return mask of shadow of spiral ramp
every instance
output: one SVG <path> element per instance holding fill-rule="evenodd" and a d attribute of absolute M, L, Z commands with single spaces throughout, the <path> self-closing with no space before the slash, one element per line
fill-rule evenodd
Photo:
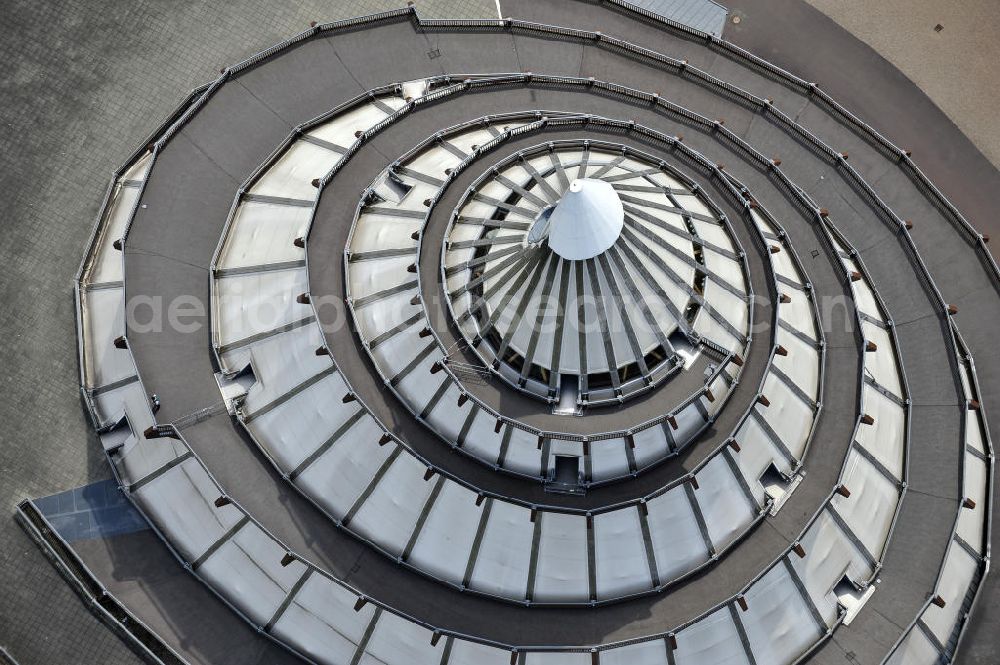
<path fill-rule="evenodd" d="M 192 96 L 115 177 L 78 281 L 83 388 L 116 479 L 171 552 L 198 581 L 258 632 L 306 662 L 475 664 L 934 663 L 954 660 L 988 568 L 993 464 L 987 414 L 993 373 L 978 371 L 991 325 L 1000 320 L 996 267 L 980 236 L 903 151 L 842 107 L 823 90 L 720 39 L 617 2 L 509 3 L 497 20 L 423 20 L 411 8 L 319 26 L 231 68 Z M 126 323 L 126 304 L 135 297 L 173 303 L 186 296 L 208 304 L 210 335 Z"/>

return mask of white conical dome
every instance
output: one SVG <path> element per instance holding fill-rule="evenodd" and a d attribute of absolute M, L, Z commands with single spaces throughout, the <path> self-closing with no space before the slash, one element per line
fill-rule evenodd
<path fill-rule="evenodd" d="M 557 254 L 566 260 L 583 260 L 593 258 L 611 247 L 617 240 L 623 228 L 624 213 L 622 204 L 611 184 L 601 180 L 583 178 L 573 181 L 569 189 L 552 211 L 549 220 L 548 245 Z"/>

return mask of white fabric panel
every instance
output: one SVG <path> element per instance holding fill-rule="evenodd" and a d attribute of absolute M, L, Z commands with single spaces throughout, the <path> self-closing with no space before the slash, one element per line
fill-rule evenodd
<path fill-rule="evenodd" d="M 289 470 L 294 468 L 323 443 L 349 418 L 360 409 L 357 403 L 343 404 L 342 398 L 346 392 L 345 384 L 339 374 L 330 374 L 289 400 L 251 420 L 246 426 L 256 441 L 270 453 L 281 467 Z M 363 432 L 367 432 L 376 439 L 381 435 L 381 430 L 370 416 L 364 416 L 351 432 L 352 436 L 358 436 Z"/>
<path fill-rule="evenodd" d="M 354 314 L 358 335 L 364 340 L 369 343 L 381 334 L 390 330 L 410 319 L 415 314 L 423 310 L 422 305 L 412 305 L 410 301 L 414 294 L 408 291 L 381 299 L 359 308 L 354 308 Z M 418 345 L 422 348 L 426 343 L 416 335 L 428 324 L 426 318 L 420 318 L 408 327 L 396 333 L 395 337 L 412 340 L 413 345 Z"/>
<path fill-rule="evenodd" d="M 694 492 L 704 517 L 712 543 L 720 550 L 741 534 L 756 517 L 729 466 L 721 455 L 716 455 L 695 474 L 700 487 Z"/>
<path fill-rule="evenodd" d="M 795 329 L 814 339 L 818 339 L 815 329 L 815 319 L 810 299 L 802 292 L 791 289 L 785 289 L 784 293 L 789 296 L 790 302 L 786 303 L 776 302 L 775 306 L 778 311 L 778 317 L 786 321 Z"/>
<path fill-rule="evenodd" d="M 950 545 L 943 566 L 943 572 L 935 590 L 945 601 L 945 607 L 941 608 L 933 604 L 928 605 L 921 618 L 942 644 L 947 644 L 956 625 L 962 617 L 964 597 L 969 590 L 976 575 L 978 563 L 961 547 L 954 540 Z"/>
<path fill-rule="evenodd" d="M 728 351 L 735 352 L 741 352 L 743 346 L 742 342 L 732 335 L 727 329 L 723 327 L 704 311 L 699 310 L 692 328 L 701 335 L 715 343 Z"/>
<path fill-rule="evenodd" d="M 592 465 L 592 477 L 594 481 L 598 481 L 617 477 L 629 473 L 628 463 L 625 440 L 621 438 L 593 441 L 590 447 L 590 454 Z"/>
<path fill-rule="evenodd" d="M 286 394 L 300 384 L 334 367 L 331 358 L 325 355 L 317 356 L 314 351 L 325 343 L 319 325 L 306 325 L 301 327 L 266 339 L 253 345 L 250 349 L 251 364 L 257 381 L 248 391 L 242 409 L 244 413 L 252 413 Z M 342 382 L 343 393 L 347 392 L 346 384 Z"/>
<path fill-rule="evenodd" d="M 300 589 L 279 619 L 272 627 L 270 634 L 279 640 L 294 644 L 298 650 L 317 662 L 327 665 L 339 665 L 350 662 L 375 610 L 375 605 L 367 604 L 355 613 L 353 606 L 357 599 L 356 595 L 332 580 L 314 573 Z"/>
<path fill-rule="evenodd" d="M 452 169 L 458 166 L 462 160 L 444 148 L 435 146 L 426 150 L 409 162 L 408 168 L 436 178 L 443 179 L 447 178 L 446 169 Z"/>
<path fill-rule="evenodd" d="M 708 387 L 712 394 L 714 401 L 710 401 L 704 395 L 699 398 L 707 413 L 711 416 L 718 414 L 721 410 L 730 391 L 729 384 L 724 376 L 720 374 L 710 383 Z"/>
<path fill-rule="evenodd" d="M 662 640 L 653 640 L 624 646 L 602 651 L 600 657 L 600 665 L 668 665 L 666 654 L 666 643 Z"/>
<path fill-rule="evenodd" d="M 608 336 L 611 342 L 617 366 L 621 367 L 636 360 L 626 332 L 626 327 L 617 305 L 620 301 L 628 307 L 625 301 L 626 296 L 615 296 L 613 291 L 606 278 L 600 263 L 594 258 L 594 265 L 598 268 L 596 272 L 605 310 L 608 329 Z M 638 311 L 636 321 L 640 321 L 640 329 L 637 330 L 630 324 L 637 336 L 641 348 L 645 348 L 652 339 L 649 334 L 641 330 L 641 328 L 645 328 L 645 323 Z M 594 331 L 600 336 L 599 329 Z"/>
<path fill-rule="evenodd" d="M 301 473 L 294 483 L 299 486 L 328 512 L 338 519 L 342 518 L 369 484 L 380 466 L 395 448 L 390 444 L 379 446 L 376 439 L 370 443 L 346 439 L 334 445 Z"/>
<path fill-rule="evenodd" d="M 436 347 L 426 358 L 411 371 L 397 384 L 396 388 L 411 411 L 416 414 L 420 414 L 443 383 L 452 383 L 451 379 L 447 372 L 440 370 L 435 374 L 430 373 L 433 365 L 445 357 Z"/>
<path fill-rule="evenodd" d="M 704 293 L 706 305 L 719 314 L 745 336 L 748 331 L 748 307 L 747 303 L 719 285 L 713 279 L 709 278 L 705 280 Z"/>
<path fill-rule="evenodd" d="M 392 217 L 380 214 L 373 214 L 376 209 L 371 209 L 360 216 L 353 230 L 350 247 L 352 254 L 370 251 L 389 249 L 412 249 L 414 261 L 417 257 L 417 241 L 411 237 L 413 232 L 420 229 L 423 224 L 421 220 L 415 219 Z M 406 209 L 405 205 L 383 203 L 382 207 Z M 382 259 L 365 258 L 364 261 L 379 261 Z"/>
<path fill-rule="evenodd" d="M 780 453 L 778 448 L 754 417 L 748 417 L 743 422 L 735 437 L 741 448 L 740 457 L 749 450 L 751 455 L 769 455 L 772 461 L 779 470 L 787 476 L 792 472 L 792 467 L 787 461 L 784 455 Z"/>
<path fill-rule="evenodd" d="M 751 417 L 744 420 L 743 424 L 734 437 L 740 447 L 740 452 L 733 454 L 741 473 L 748 484 L 758 504 L 762 506 L 767 497 L 759 478 L 772 462 L 777 469 L 786 475 L 790 474 L 791 470 L 784 457 L 771 442 L 755 419 Z"/>
<path fill-rule="evenodd" d="M 648 562 L 646 556 L 638 510 L 634 507 L 629 507 L 595 515 L 593 519 L 594 525 L 595 557 L 597 595 L 599 599 L 621 596 L 650 589 L 652 585 Z"/>
<path fill-rule="evenodd" d="M 300 268 L 253 274 L 235 275 L 216 280 L 213 320 L 217 333 L 219 346 L 241 340 L 256 334 L 273 330 L 284 325 L 312 315 L 312 308 L 308 305 L 296 303 L 297 296 L 308 291 L 308 276 L 304 267 Z"/>
<path fill-rule="evenodd" d="M 235 524 L 242 518 L 243 513 L 232 504 L 216 509 L 213 502 L 222 494 L 198 460 L 190 458 L 135 491 L 132 496 L 139 501 L 146 515 L 154 522 L 174 548 L 188 561 L 194 561 Z"/>
<path fill-rule="evenodd" d="M 774 330 L 776 344 L 785 348 L 788 352 L 788 356 L 773 355 L 772 364 L 788 376 L 814 400 L 818 398 L 820 367 L 820 358 L 819 351 L 813 346 L 806 343 L 796 336 L 782 328 L 776 326 Z M 812 334 L 812 327 L 808 332 Z"/>
<path fill-rule="evenodd" d="M 373 360 L 386 379 L 390 379 L 395 376 L 401 371 L 425 348 L 430 344 L 429 340 L 420 339 L 418 335 L 420 329 L 411 327 L 381 343 L 371 353 Z"/>
<path fill-rule="evenodd" d="M 763 384 L 763 393 L 770 401 L 768 408 L 760 404 L 755 405 L 756 410 L 760 413 L 796 459 L 801 459 L 813 424 L 815 413 L 813 409 L 802 401 L 782 380 L 768 372 Z"/>
<path fill-rule="evenodd" d="M 284 426 L 286 416 L 283 412 L 268 414 L 259 420 L 273 418 L 274 423 L 268 422 L 266 430 L 259 421 L 252 422 L 248 428 L 255 433 L 266 432 L 266 437 L 258 434 L 255 438 L 275 460 L 279 467 L 287 473 L 292 471 L 321 445 L 337 432 L 343 424 L 362 410 L 356 403 L 342 405 L 341 401 L 318 403 L 309 398 L 314 407 L 304 414 L 299 413 L 292 418 L 300 421 L 295 429 Z M 362 442 L 377 441 L 384 432 L 371 415 L 363 415 L 346 431 L 334 445 L 358 445 Z"/>
<path fill-rule="evenodd" d="M 772 241 L 767 241 L 768 245 L 781 247 L 781 251 L 774 253 L 769 253 L 769 257 L 776 274 L 803 285 L 806 281 L 804 277 L 798 270 L 794 264 L 791 253 L 779 243 Z"/>
<path fill-rule="evenodd" d="M 114 463 L 123 484 L 131 484 L 145 477 L 188 451 L 187 447 L 179 440 L 171 438 L 145 439 L 141 430 L 129 436 L 120 450 L 113 454 Z"/>
<path fill-rule="evenodd" d="M 647 502 L 647 520 L 653 546 L 654 554 L 661 583 L 665 583 L 686 573 L 709 558 L 706 545 L 702 536 L 692 507 L 682 486 L 678 486 Z"/>
<path fill-rule="evenodd" d="M 124 287 L 85 291 L 81 295 L 81 318 L 84 347 L 84 365 L 87 388 L 97 388 L 134 375 L 136 372 L 130 351 L 114 347 L 114 340 L 125 333 L 124 306 Z"/>
<path fill-rule="evenodd" d="M 677 429 L 672 431 L 672 435 L 677 447 L 681 447 L 693 438 L 696 433 L 707 423 L 693 402 L 674 415 L 677 425 Z M 667 427 L 672 427 L 668 422 Z"/>
<path fill-rule="evenodd" d="M 695 195 L 681 194 L 673 196 L 682 207 L 691 212 L 705 216 L 715 218 L 715 213 L 711 210 Z"/>
<path fill-rule="evenodd" d="M 885 665 L 939 665 L 941 656 L 922 630 L 915 628 L 909 631 L 907 635 L 891 658 L 887 661 Z"/>
<path fill-rule="evenodd" d="M 416 275 L 407 271 L 408 266 L 414 263 L 414 256 L 404 256 L 374 260 L 353 262 L 348 264 L 348 292 L 350 297 L 356 300 L 365 296 L 371 295 L 416 279 Z M 412 296 L 417 291 L 414 285 Z"/>
<path fill-rule="evenodd" d="M 875 343 L 877 347 L 876 352 L 866 352 L 864 357 L 866 371 L 871 374 L 875 381 L 898 397 L 903 397 L 895 349 L 889 332 L 862 319 L 861 328 L 864 339 Z"/>
<path fill-rule="evenodd" d="M 984 553 L 982 546 L 985 528 L 985 509 L 988 499 L 986 492 L 988 481 L 988 468 L 986 462 L 967 452 L 964 455 L 964 468 L 963 485 L 964 497 L 974 500 L 976 507 L 972 509 L 961 507 L 958 517 L 957 534 L 979 552 Z"/>
<path fill-rule="evenodd" d="M 384 111 L 372 104 L 365 104 L 342 114 L 338 114 L 335 118 L 307 132 L 317 138 L 348 148 L 356 142 L 355 131 L 364 131 L 384 120 L 387 116 Z M 403 101 L 393 96 L 379 97 L 379 100 L 395 108 L 402 105 Z"/>
<path fill-rule="evenodd" d="M 589 599 L 588 546 L 586 518 L 582 516 L 550 512 L 538 512 L 537 519 L 542 519 L 534 591 L 534 600 L 543 602 L 582 601 Z"/>
<path fill-rule="evenodd" d="M 592 665 L 591 656 L 587 653 L 551 652 L 534 652 L 526 654 L 525 665 Z"/>
<path fill-rule="evenodd" d="M 100 420 L 106 424 L 116 424 L 127 415 L 129 426 L 135 434 L 140 436 L 144 430 L 154 423 L 152 414 L 150 410 L 150 399 L 143 386 L 138 382 L 133 382 L 109 392 L 101 393 L 93 398 L 95 411 Z"/>
<path fill-rule="evenodd" d="M 874 417 L 874 424 L 869 426 L 863 424 L 858 428 L 856 439 L 863 446 L 898 479 L 902 479 L 904 460 L 905 434 L 905 409 L 881 394 L 868 384 L 863 384 L 863 398 L 864 412 Z"/>
<path fill-rule="evenodd" d="M 440 665 L 445 640 L 439 641 L 436 646 L 431 645 L 432 632 L 416 623 L 388 612 L 383 612 L 380 616 L 373 632 L 366 646 L 365 652 L 358 665 Z"/>
<path fill-rule="evenodd" d="M 357 512 L 350 524 L 352 531 L 374 542 L 396 555 L 401 554 L 412 532 L 421 511 L 434 485 L 433 479 L 423 480 L 427 468 L 411 455 L 403 454 L 396 459 Z"/>
<path fill-rule="evenodd" d="M 717 246 L 737 253 L 738 251 L 729 234 L 721 223 L 708 222 L 698 219 L 692 218 L 692 223 L 698 236 L 704 240 Z M 735 285 L 742 285 L 741 281 Z"/>
<path fill-rule="evenodd" d="M 538 447 L 538 435 L 518 428 L 511 427 L 511 434 L 505 458 L 502 466 L 507 469 L 530 475 L 539 475 L 541 471 L 541 451 Z"/>
<path fill-rule="evenodd" d="M 833 590 L 845 574 L 852 580 L 860 582 L 869 578 L 874 571 L 868 564 L 862 553 L 850 542 L 826 511 L 822 511 L 815 521 L 803 535 L 800 542 L 806 553 L 805 557 L 789 556 L 789 560 L 796 571 L 812 601 L 828 626 L 832 626 L 838 618 L 837 597 Z"/>
<path fill-rule="evenodd" d="M 199 574 L 215 589 L 234 605 L 242 610 L 254 624 L 263 625 L 269 620 L 307 568 L 301 561 L 295 560 L 283 567 L 280 562 L 286 553 L 285 549 L 254 523 L 250 521 L 216 550 L 198 569 Z"/>
<path fill-rule="evenodd" d="M 119 179 L 120 182 L 130 180 L 145 180 L 152 164 L 152 150 L 142 156 L 131 166 L 127 169 Z"/>
<path fill-rule="evenodd" d="M 457 584 L 461 584 L 473 544 L 483 508 L 476 505 L 476 493 L 452 481 L 446 481 L 424 523 L 408 560 L 412 564 L 422 570 Z"/>
<path fill-rule="evenodd" d="M 305 236 L 312 218 L 312 209 L 298 206 L 292 206 L 253 201 L 242 201 L 236 211 L 227 232 L 225 241 L 216 260 L 216 268 L 227 269 L 305 259 L 305 249 L 294 246 L 294 239 Z"/>
<path fill-rule="evenodd" d="M 85 284 L 97 284 L 107 282 L 119 281 L 123 279 L 122 273 L 123 267 L 121 251 L 114 249 L 113 242 L 122 238 L 140 192 L 140 188 L 118 186 L 107 212 L 104 224 L 92 257 L 89 262 L 84 280 Z"/>
<path fill-rule="evenodd" d="M 852 493 L 848 499 L 836 493 L 832 499 L 832 504 L 857 536 L 874 556 L 879 557 L 889 531 L 899 497 L 896 487 L 888 480 L 857 451 L 853 449 L 848 456 L 843 475 L 843 483 Z"/>
<path fill-rule="evenodd" d="M 966 415 L 966 445 L 986 455 L 986 451 L 978 413 L 970 410 Z"/>
<path fill-rule="evenodd" d="M 277 161 L 265 171 L 249 190 L 250 194 L 305 200 L 313 200 L 317 198 L 319 190 L 311 185 L 311 180 L 318 178 L 323 178 L 339 160 L 339 154 L 304 140 L 298 140 L 291 144 Z"/>
<path fill-rule="evenodd" d="M 885 320 L 878 305 L 873 291 L 867 281 L 863 279 L 851 282 L 856 307 L 862 312 L 878 320 L 883 321 Z M 849 270 L 854 271 L 858 269 L 852 262 Z"/>
<path fill-rule="evenodd" d="M 484 128 L 470 128 L 465 129 L 462 133 L 448 137 L 448 141 L 463 151 L 470 154 L 473 152 L 475 146 L 481 146 L 493 140 L 494 136 L 491 132 Z"/>
<path fill-rule="evenodd" d="M 474 408 L 471 398 L 461 407 L 456 406 L 458 399 L 462 392 L 457 383 L 449 379 L 450 383 L 449 387 L 439 400 L 433 410 L 428 414 L 427 419 L 433 429 L 442 436 L 450 443 L 456 442 L 469 411 Z"/>
<path fill-rule="evenodd" d="M 530 519 L 530 509 L 500 501 L 494 501 L 469 586 L 477 590 L 509 598 L 525 598 L 534 525 Z"/>
<path fill-rule="evenodd" d="M 755 658 L 758 663 L 791 663 L 801 656 L 820 636 L 819 629 L 811 620 L 807 603 L 799 592 L 786 567 L 779 563 L 749 588 L 745 595 L 748 608 L 745 612 L 738 610 Z"/>
<path fill-rule="evenodd" d="M 485 411 L 480 409 L 474 418 L 466 435 L 463 445 L 463 449 L 477 457 L 491 463 L 495 463 L 499 454 L 501 442 L 501 434 L 494 431 L 496 418 Z"/>
<path fill-rule="evenodd" d="M 447 665 L 509 665 L 511 652 L 501 649 L 465 640 L 457 639 L 453 641 L 452 648 Z"/>
<path fill-rule="evenodd" d="M 641 469 L 661 460 L 669 454 L 669 448 L 663 425 L 655 425 L 633 433 L 634 455 L 637 467 Z"/>
<path fill-rule="evenodd" d="M 723 606 L 714 612 L 680 631 L 676 636 L 678 647 L 674 654 L 675 665 L 749 665 L 738 633 L 727 606 Z"/>

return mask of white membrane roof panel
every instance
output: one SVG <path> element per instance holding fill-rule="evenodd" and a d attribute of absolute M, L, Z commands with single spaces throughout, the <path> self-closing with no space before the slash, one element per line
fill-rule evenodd
<path fill-rule="evenodd" d="M 799 657 L 821 636 L 819 627 L 811 620 L 809 608 L 784 564 L 779 563 L 771 568 L 764 576 L 750 587 L 745 596 L 748 608 L 745 612 L 738 610 L 741 621 L 745 628 L 752 652 L 758 663 L 792 663 Z"/>
<path fill-rule="evenodd" d="M 678 646 L 674 654 L 675 665 L 749 665 L 743 646 L 728 607 L 724 606 L 707 616 L 680 631 L 676 636 Z"/>
<path fill-rule="evenodd" d="M 823 510 L 799 541 L 806 553 L 806 557 L 790 556 L 789 560 L 796 571 L 813 603 L 828 626 L 832 626 L 838 617 L 837 598 L 834 590 L 845 574 L 854 582 L 860 582 L 869 578 L 873 571 L 861 552 L 853 545 L 827 512 Z"/>
<path fill-rule="evenodd" d="M 949 644 L 954 629 L 964 614 L 965 597 L 974 583 L 979 563 L 963 548 L 952 540 L 945 558 L 941 576 L 935 591 L 945 602 L 944 608 L 933 604 L 928 605 L 921 618 L 942 644 Z"/>
<path fill-rule="evenodd" d="M 297 140 L 270 166 L 250 188 L 249 193 L 253 195 L 278 197 L 290 199 L 311 201 L 317 198 L 319 190 L 311 184 L 314 179 L 323 178 L 341 158 L 338 153 L 303 140 Z"/>
<path fill-rule="evenodd" d="M 98 284 L 122 280 L 122 252 L 114 248 L 113 243 L 123 237 L 139 195 L 140 188 L 117 185 L 106 218 L 105 226 L 98 239 L 94 255 L 89 262 L 85 276 L 85 284 Z"/>
<path fill-rule="evenodd" d="M 252 419 L 246 426 L 255 438 L 275 459 L 283 469 L 294 469 L 339 429 L 347 421 L 358 414 L 360 409 L 357 403 L 344 404 L 342 400 L 345 390 L 342 378 L 337 374 L 330 374 L 299 393 L 295 397 Z M 371 416 L 364 414 L 350 430 L 351 437 L 373 436 L 377 439 L 381 431 Z"/>
<path fill-rule="evenodd" d="M 263 273 L 235 275 L 216 280 L 215 285 L 216 300 L 214 304 L 218 344 L 223 347 L 233 342 L 241 341 L 258 334 L 272 331 L 280 327 L 313 315 L 313 310 L 309 305 L 296 302 L 297 295 L 308 292 L 308 277 L 304 267 Z"/>
<path fill-rule="evenodd" d="M 864 412 L 874 418 L 873 425 L 861 425 L 857 431 L 856 440 L 900 481 L 903 476 L 905 438 L 905 409 L 890 398 L 883 395 L 870 385 L 866 384 L 863 387 L 863 398 Z"/>
<path fill-rule="evenodd" d="M 588 573 L 588 543 L 586 518 L 582 516 L 547 512 L 537 514 L 542 521 L 533 599 L 544 602 L 579 601 L 589 598 Z"/>
<path fill-rule="evenodd" d="M 465 640 L 455 639 L 448 660 L 448 665 L 509 665 L 511 652 L 506 650 Z"/>
<path fill-rule="evenodd" d="M 217 269 L 232 269 L 301 260 L 305 260 L 305 249 L 294 246 L 295 239 L 304 237 L 311 221 L 312 208 L 283 205 L 258 201 L 242 201 L 237 208 L 215 265 Z"/>
<path fill-rule="evenodd" d="M 231 504 L 218 508 L 214 507 L 214 501 L 222 494 L 204 468 L 195 458 L 189 458 L 133 492 L 132 496 L 138 500 L 146 513 L 186 561 L 195 561 L 244 516 Z"/>
<path fill-rule="evenodd" d="M 649 564 L 647 560 L 638 510 L 632 507 L 595 515 L 593 519 L 594 529 L 595 555 L 597 594 L 598 598 L 617 597 L 650 589 L 652 585 Z"/>
<path fill-rule="evenodd" d="M 257 625 L 263 625 L 272 617 L 294 585 L 306 571 L 306 565 L 296 559 L 284 567 L 280 564 L 287 551 L 252 521 L 244 526 L 208 557 L 198 569 L 200 575 Z"/>
<path fill-rule="evenodd" d="M 477 590 L 509 598 L 524 598 L 526 589 L 534 524 L 530 518 L 530 510 L 516 505 L 500 501 L 491 501 L 492 508 L 470 583 L 471 587 Z"/>
<path fill-rule="evenodd" d="M 83 329 L 85 373 L 88 388 L 96 388 L 108 385 L 137 373 L 129 350 L 119 349 L 114 346 L 114 340 L 125 333 L 124 291 L 122 287 L 83 291 L 81 299 L 81 321 Z"/>
<path fill-rule="evenodd" d="M 601 651 L 600 661 L 601 665 L 668 665 L 666 653 L 667 646 L 664 640 L 652 640 Z"/>
<path fill-rule="evenodd" d="M 375 611 L 375 605 L 367 604 L 358 611 L 353 610 L 358 597 L 340 585 L 320 575 L 313 574 L 302 586 L 270 631 L 274 637 L 296 644 L 301 651 L 311 658 L 325 665 L 338 665 L 351 660 Z"/>
<path fill-rule="evenodd" d="M 457 584 L 461 583 L 482 514 L 482 506 L 476 506 L 477 494 L 453 481 L 445 481 L 421 529 L 408 561 L 420 569 Z"/>
<path fill-rule="evenodd" d="M 396 459 L 358 510 L 350 524 L 352 530 L 397 555 L 401 554 L 412 532 L 421 511 L 435 483 L 423 478 L 427 468 L 411 455 L 403 454 Z"/>
<path fill-rule="evenodd" d="M 839 494 L 833 496 L 832 505 L 862 542 L 874 556 L 879 557 L 887 537 L 899 498 L 899 492 L 894 483 L 886 478 L 862 455 L 853 449 L 848 456 L 843 475 L 843 483 L 852 494 L 847 499 Z"/>
<path fill-rule="evenodd" d="M 678 577 L 709 558 L 706 544 L 699 527 L 694 511 L 682 486 L 678 486 L 647 502 L 648 521 L 655 559 L 661 583 Z"/>
<path fill-rule="evenodd" d="M 445 641 L 440 641 L 435 645 L 431 644 L 432 632 L 416 623 L 388 612 L 382 612 L 366 646 L 365 653 L 357 665 L 440 665 Z"/>
<path fill-rule="evenodd" d="M 295 481 L 327 511 L 336 518 L 343 518 L 373 479 L 377 471 L 396 448 L 392 445 L 378 445 L 377 441 L 365 442 L 347 439 L 338 441 L 303 471 Z"/>
<path fill-rule="evenodd" d="M 885 665 L 936 665 L 940 663 L 941 655 L 921 629 L 917 628 L 910 630 L 891 658 L 887 661 Z"/>
<path fill-rule="evenodd" d="M 717 455 L 695 474 L 700 487 L 694 493 L 704 516 L 711 539 L 717 549 L 722 549 L 746 529 L 756 516 L 729 466 L 721 455 Z"/>

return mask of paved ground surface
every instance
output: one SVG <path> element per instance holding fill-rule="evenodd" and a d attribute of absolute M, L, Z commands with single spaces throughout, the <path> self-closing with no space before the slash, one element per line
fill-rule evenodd
<path fill-rule="evenodd" d="M 995 165 L 1000 166 L 1000 116 L 994 110 L 1000 82 L 1000 69 L 996 65 L 1000 55 L 1000 45 L 996 33 L 1000 8 L 994 0 L 965 0 L 956 3 L 904 0 L 806 0 L 812 5 L 836 21 L 888 60 L 925 92 L 985 154 Z"/>
<path fill-rule="evenodd" d="M 14 503 L 24 497 L 43 495 L 107 477 L 103 456 L 85 421 L 76 388 L 77 371 L 70 283 L 110 173 L 189 89 L 213 77 L 219 66 L 231 63 L 304 28 L 310 20 L 360 14 L 398 5 L 394 2 L 356 2 L 347 7 L 325 3 L 299 4 L 277 16 L 266 2 L 245 1 L 220 7 L 199 4 L 136 3 L 112 12 L 92 1 L 51 5 L 4 1 L 0 27 L 7 36 L 0 53 L 8 67 L 0 78 L 0 94 L 5 99 L 0 124 L 0 190 L 8 194 L 3 239 L 0 248 L 0 328 L 6 343 L 0 350 L 3 398 L 0 410 L 0 503 L 9 515 Z M 137 659 L 84 608 L 11 519 L 0 519 L 0 584 L 6 591 L 0 602 L 0 644 L 22 663 L 131 663 Z M 417 3 L 452 16 L 493 14 L 493 1 Z M 749 19 L 733 38 L 744 44 L 759 42 L 763 56 L 774 35 L 746 8 Z M 948 193 L 966 210 L 982 206 L 981 226 L 986 224 L 987 200 L 975 196 L 976 188 L 953 178 Z M 967 649 L 985 654 L 974 662 L 986 663 L 995 641 L 973 629 Z M 800 27 L 815 25 L 814 16 L 804 12 L 785 17 Z M 860 45 L 844 33 L 836 36 L 853 54 Z M 990 595 L 979 609 L 989 608 Z"/>

